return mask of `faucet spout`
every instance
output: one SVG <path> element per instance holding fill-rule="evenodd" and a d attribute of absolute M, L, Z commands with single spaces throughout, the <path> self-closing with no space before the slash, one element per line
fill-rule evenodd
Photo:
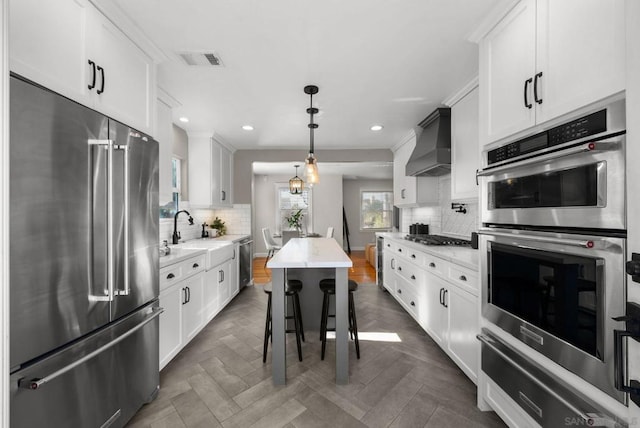
<path fill-rule="evenodd" d="M 185 214 L 189 216 L 188 220 L 190 225 L 193 225 L 194 223 L 193 219 L 188 211 L 184 210 L 181 210 L 176 213 L 174 217 L 174 228 L 172 236 L 172 243 L 174 244 L 178 244 L 180 238 L 181 238 L 180 234 L 177 229 L 177 221 L 179 214 L 184 212 Z"/>

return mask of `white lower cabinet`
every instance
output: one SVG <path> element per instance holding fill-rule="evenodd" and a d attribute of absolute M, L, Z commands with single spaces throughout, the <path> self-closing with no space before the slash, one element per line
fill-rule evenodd
<path fill-rule="evenodd" d="M 161 291 L 159 299 L 160 305 L 164 310 L 160 317 L 159 360 L 161 369 L 198 333 L 203 326 L 203 310 L 202 306 L 204 275 L 201 271 L 199 273 L 180 281 Z"/>
<path fill-rule="evenodd" d="M 217 314 L 220 307 L 218 293 L 218 271 L 214 269 L 206 271 L 204 279 L 203 294 L 203 310 L 205 319 L 210 320 Z"/>
<path fill-rule="evenodd" d="M 383 257 L 383 285 L 434 340 L 466 374 L 473 382 L 477 383 L 479 343 L 477 339 L 479 314 L 477 291 L 479 282 L 477 272 L 452 262 L 418 250 L 413 247 L 385 238 Z"/>
<path fill-rule="evenodd" d="M 444 280 L 430 273 L 425 273 L 425 285 L 422 298 L 425 309 L 425 315 L 421 321 L 422 326 L 425 330 L 441 347 L 445 347 L 446 339 L 446 333 L 447 309 L 443 304 L 444 292 L 447 286 Z"/>
<path fill-rule="evenodd" d="M 182 324 L 182 308 L 183 290 L 179 283 L 160 293 L 159 305 L 165 310 L 160 316 L 159 325 L 160 336 L 159 341 L 159 360 L 161 369 L 181 350 L 183 345 Z"/>
<path fill-rule="evenodd" d="M 201 273 L 186 280 L 183 289 L 184 296 L 183 305 L 183 336 L 188 343 L 200 330 L 204 326 L 203 307 L 203 283 L 204 275 Z"/>
<path fill-rule="evenodd" d="M 471 294 L 457 287 L 453 286 L 447 289 L 446 297 L 446 301 L 448 312 L 447 323 L 448 327 L 447 338 L 447 350 L 449 355 L 464 372 L 470 378 L 477 383 L 478 365 L 479 367 L 478 354 L 478 348 L 479 344 L 476 336 L 478 333 L 478 318 L 479 314 L 478 305 L 478 297 Z"/>

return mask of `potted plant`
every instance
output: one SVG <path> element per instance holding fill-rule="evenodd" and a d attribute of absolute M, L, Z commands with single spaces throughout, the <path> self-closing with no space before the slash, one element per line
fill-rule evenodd
<path fill-rule="evenodd" d="M 225 222 L 220 219 L 220 218 L 216 216 L 210 227 L 217 230 L 217 236 L 221 236 L 226 234 L 226 227 Z"/>
<path fill-rule="evenodd" d="M 303 216 L 301 208 L 295 212 L 291 213 L 290 215 L 285 217 L 285 219 L 287 222 L 290 228 L 294 229 L 299 232 L 301 231 L 302 227 L 302 220 Z"/>

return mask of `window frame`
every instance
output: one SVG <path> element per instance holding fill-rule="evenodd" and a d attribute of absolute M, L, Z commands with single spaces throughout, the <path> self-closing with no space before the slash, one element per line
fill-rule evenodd
<path fill-rule="evenodd" d="M 359 224 L 361 232 L 371 232 L 380 231 L 391 230 L 393 226 L 393 190 L 370 190 L 360 189 L 359 210 Z M 382 193 L 387 194 L 387 199 L 389 203 L 389 209 L 385 210 L 384 207 L 384 200 L 383 205 L 382 213 L 387 212 L 389 213 L 389 225 L 384 227 L 369 227 L 364 224 L 365 217 L 364 204 L 364 195 L 370 193 Z"/>
<path fill-rule="evenodd" d="M 281 214 L 283 210 L 293 211 L 294 209 L 286 209 L 281 208 L 281 190 L 285 190 L 289 193 L 289 183 L 274 183 L 275 191 L 274 221 L 275 225 L 275 233 L 281 235 L 283 231 L 291 230 L 283 227 L 284 220 Z M 313 229 L 313 192 L 311 188 L 305 186 L 303 192 L 303 196 L 306 192 L 307 198 L 307 205 L 306 212 L 304 215 L 302 228 L 303 232 L 310 233 Z M 296 194 L 291 196 L 297 196 Z"/>

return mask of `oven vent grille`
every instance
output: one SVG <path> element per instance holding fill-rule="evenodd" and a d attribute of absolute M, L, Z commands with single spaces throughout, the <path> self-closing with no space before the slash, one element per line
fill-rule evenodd
<path fill-rule="evenodd" d="M 213 52 L 178 52 L 178 54 L 188 66 L 203 66 L 222 67 L 224 66 L 220 57 L 217 53 Z"/>

